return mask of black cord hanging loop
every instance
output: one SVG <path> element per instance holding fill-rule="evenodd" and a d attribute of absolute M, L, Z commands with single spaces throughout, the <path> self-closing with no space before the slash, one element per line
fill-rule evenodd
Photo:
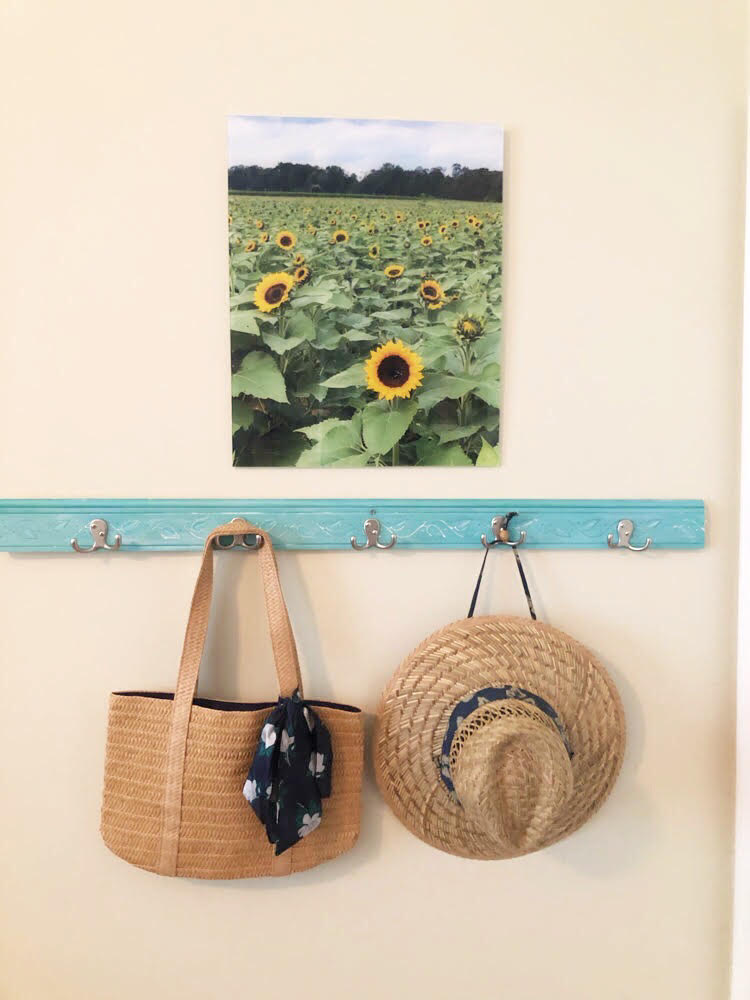
<path fill-rule="evenodd" d="M 491 542 L 486 542 L 486 536 L 481 536 L 485 551 L 480 570 L 467 617 L 472 618 L 474 614 L 487 558 L 490 548 L 496 545 L 501 544 L 512 548 L 520 578 L 528 606 L 531 619 L 536 621 L 537 619 L 528 583 L 517 548 L 525 541 L 526 535 L 525 531 L 520 532 L 519 540 L 515 542 L 509 542 L 508 525 L 511 519 L 517 516 L 517 512 L 510 512 L 504 516 L 493 519 L 493 529 L 497 537 Z M 496 530 L 496 522 L 500 522 Z"/>

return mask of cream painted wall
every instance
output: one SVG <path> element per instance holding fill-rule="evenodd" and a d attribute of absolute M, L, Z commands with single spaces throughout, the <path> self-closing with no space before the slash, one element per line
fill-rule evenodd
<path fill-rule="evenodd" d="M 256 994 L 332 998 L 511 997 L 515 1000 L 719 1000 L 728 991 L 732 852 L 734 621 L 746 5 L 708 0 L 526 2 L 381 0 L 380 4 L 134 1 L 125 4 L 5 0 L 0 34 L 3 111 L 0 270 L 0 495 L 221 496 L 704 496 L 710 516 L 709 547 L 702 553 L 530 553 L 526 561 L 541 613 L 599 652 L 621 688 L 629 724 L 628 760 L 612 797 L 592 822 L 554 849 L 509 863 L 469 863 L 428 849 L 399 826 L 367 782 L 361 843 L 346 858 L 282 882 L 202 883 L 166 880 L 133 869 L 106 852 L 97 835 L 107 692 L 116 687 L 172 685 L 198 557 L 120 554 L 110 558 L 0 556 L 0 699 L 0 996 L 5 1000 L 230 1000 Z M 504 466 L 498 470 L 278 471 L 231 469 L 226 334 L 224 116 L 231 111 L 500 121 L 508 129 Z M 373 554 L 283 554 L 280 561 L 310 690 L 372 708 L 398 661 L 429 631 L 465 613 L 479 555 L 395 552 Z M 267 695 L 273 687 L 268 641 L 253 634 L 262 607 L 253 559 L 225 556 L 202 689 L 229 697 Z M 512 562 L 497 553 L 483 599 L 485 609 L 523 611 Z"/>

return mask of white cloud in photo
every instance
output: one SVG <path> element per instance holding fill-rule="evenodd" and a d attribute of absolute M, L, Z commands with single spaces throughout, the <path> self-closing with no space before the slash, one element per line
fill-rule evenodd
<path fill-rule="evenodd" d="M 410 169 L 419 166 L 426 168 L 441 167 L 448 173 L 455 162 L 470 168 L 484 167 L 501 171 L 503 163 L 503 131 L 498 125 L 439 122 L 406 122 L 386 120 L 260 117 L 229 116 L 229 137 L 228 146 L 229 166 L 242 165 L 275 166 L 280 162 L 309 163 L 316 166 L 338 165 L 361 178 L 366 172 L 388 162 Z"/>

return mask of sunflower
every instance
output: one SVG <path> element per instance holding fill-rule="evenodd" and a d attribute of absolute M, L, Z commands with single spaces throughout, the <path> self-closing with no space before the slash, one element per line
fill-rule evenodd
<path fill-rule="evenodd" d="M 367 226 L 367 230 L 368 234 L 374 234 L 378 232 L 377 225 L 372 222 Z"/>
<path fill-rule="evenodd" d="M 483 324 L 482 320 L 475 316 L 466 314 L 457 321 L 455 328 L 455 334 L 458 340 L 467 343 L 471 343 L 479 338 L 483 331 Z"/>
<path fill-rule="evenodd" d="M 275 239 L 276 244 L 281 248 L 286 250 L 290 250 L 296 245 L 296 238 L 292 232 L 287 230 L 282 230 L 277 235 Z"/>
<path fill-rule="evenodd" d="M 400 265 L 392 264 L 386 267 L 383 272 L 385 276 L 391 279 L 395 279 L 400 277 L 404 272 L 404 267 Z"/>
<path fill-rule="evenodd" d="M 433 241 L 431 236 L 425 235 L 420 241 L 422 245 L 426 247 L 432 245 Z"/>
<path fill-rule="evenodd" d="M 417 228 L 421 230 L 425 230 L 429 224 L 424 220 L 419 219 L 416 223 Z"/>
<path fill-rule="evenodd" d="M 298 266 L 294 273 L 294 278 L 297 284 L 304 284 L 310 277 L 310 269 L 306 266 Z"/>
<path fill-rule="evenodd" d="M 426 279 L 421 284 L 419 290 L 420 295 L 428 308 L 435 309 L 441 308 L 443 304 L 444 294 L 442 287 L 438 282 L 432 279 Z"/>
<path fill-rule="evenodd" d="M 297 253 L 293 260 L 294 265 L 299 267 L 305 263 L 305 256 L 301 253 Z"/>
<path fill-rule="evenodd" d="M 441 235 L 445 235 L 447 232 L 447 225 L 443 224 L 439 226 L 438 230 Z"/>
<path fill-rule="evenodd" d="M 254 302 L 260 311 L 268 313 L 272 311 L 288 300 L 290 291 L 295 284 L 295 280 L 290 274 L 282 272 L 268 274 L 256 285 L 254 296 Z"/>
<path fill-rule="evenodd" d="M 395 218 L 396 222 L 400 223 L 404 221 L 404 217 L 403 213 L 399 212 L 395 212 Z"/>
<path fill-rule="evenodd" d="M 456 229 L 460 227 L 460 223 L 458 219 L 453 219 L 450 224 L 452 228 Z"/>
<path fill-rule="evenodd" d="M 230 213 L 228 216 L 228 224 L 231 225 L 232 223 L 232 216 Z"/>
<path fill-rule="evenodd" d="M 317 230 L 316 227 L 311 224 L 308 224 L 307 228 L 307 232 L 311 235 L 316 235 Z"/>
<path fill-rule="evenodd" d="M 342 229 L 338 229 L 332 234 L 331 241 L 333 243 L 344 243 L 348 241 L 350 237 L 347 231 Z"/>
<path fill-rule="evenodd" d="M 376 242 L 369 247 L 368 253 L 369 257 L 374 259 L 378 258 L 379 254 L 379 246 Z"/>
<path fill-rule="evenodd" d="M 477 218 L 473 215 L 469 215 L 466 220 L 468 224 L 472 226 L 475 225 L 476 219 Z"/>
<path fill-rule="evenodd" d="M 329 219 L 329 223 L 332 227 L 333 226 L 337 225 L 337 220 L 334 216 Z"/>
<path fill-rule="evenodd" d="M 257 244 L 255 240 L 249 240 L 246 244 L 244 248 L 246 252 L 251 252 L 257 249 Z"/>
<path fill-rule="evenodd" d="M 368 388 L 377 393 L 380 399 L 407 398 L 423 381 L 423 359 L 399 340 L 392 340 L 372 351 L 365 363 L 365 371 Z"/>
<path fill-rule="evenodd" d="M 263 229 L 265 224 L 264 224 L 263 220 L 259 219 L 256 219 L 255 223 L 256 227 L 259 231 Z"/>
<path fill-rule="evenodd" d="M 266 232 L 262 232 L 259 237 L 261 241 L 261 242 L 265 243 L 268 242 L 269 238 L 269 234 Z"/>

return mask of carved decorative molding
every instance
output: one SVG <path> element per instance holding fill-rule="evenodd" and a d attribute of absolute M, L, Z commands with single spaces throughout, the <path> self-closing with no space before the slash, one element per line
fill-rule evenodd
<path fill-rule="evenodd" d="M 398 535 L 396 549 L 463 549 L 479 547 L 481 534 L 489 534 L 492 518 L 512 510 L 519 513 L 512 523 L 514 537 L 522 529 L 528 533 L 524 548 L 576 549 L 607 548 L 607 535 L 614 532 L 620 518 L 631 518 L 635 527 L 633 541 L 637 544 L 651 536 L 654 548 L 685 549 L 705 546 L 705 509 L 701 500 L 616 500 L 462 499 L 458 500 L 340 499 L 325 500 L 247 499 L 101 499 L 62 499 L 0 500 L 0 550 L 20 552 L 72 551 L 71 538 L 90 540 L 89 523 L 96 517 L 108 521 L 110 536 L 122 535 L 121 551 L 179 551 L 200 549 L 208 532 L 217 524 L 239 515 L 267 530 L 278 548 L 301 550 L 342 549 L 351 551 L 350 537 L 361 535 L 364 520 L 373 515 L 379 519 L 384 536 Z"/>

